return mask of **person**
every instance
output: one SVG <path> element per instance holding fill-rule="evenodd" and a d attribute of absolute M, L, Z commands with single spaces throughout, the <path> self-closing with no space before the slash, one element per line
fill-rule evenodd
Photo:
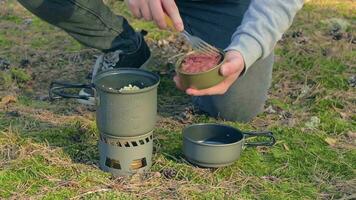
<path fill-rule="evenodd" d="M 189 88 L 185 91 L 188 95 L 192 95 L 194 104 L 211 116 L 233 121 L 249 121 L 263 110 L 272 78 L 272 68 L 274 60 L 273 50 L 275 45 L 282 35 L 290 26 L 297 11 L 302 8 L 304 1 L 300 0 L 175 0 L 126 0 L 127 5 L 134 16 L 146 20 L 153 20 L 161 29 L 168 28 L 164 16 L 171 18 L 175 28 L 179 31 L 185 30 L 226 52 L 226 62 L 221 66 L 220 73 L 227 78 L 217 85 L 207 89 L 199 90 Z M 62 29 L 78 41 L 86 46 L 101 50 L 104 54 L 99 56 L 93 68 L 93 77 L 100 71 L 112 68 L 127 67 L 139 68 L 145 65 L 150 56 L 150 51 L 144 39 L 145 32 L 136 32 L 124 17 L 116 15 L 100 0 L 18 0 L 26 9 L 49 23 Z M 179 78 L 175 77 L 176 87 L 180 87 Z"/>

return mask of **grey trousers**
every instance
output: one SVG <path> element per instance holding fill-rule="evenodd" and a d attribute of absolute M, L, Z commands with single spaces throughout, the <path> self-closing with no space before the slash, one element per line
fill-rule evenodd
<path fill-rule="evenodd" d="M 208 96 L 193 98 L 194 103 L 203 111 L 207 112 L 209 115 L 231 121 L 236 121 L 245 122 L 249 121 L 258 114 L 262 112 L 264 107 L 265 102 L 267 99 L 267 93 L 271 84 L 272 76 L 272 68 L 274 60 L 273 54 L 266 58 L 258 61 L 251 66 L 246 74 L 238 79 L 229 89 L 224 95 Z"/>
<path fill-rule="evenodd" d="M 133 51 L 137 46 L 137 37 L 134 33 L 134 29 L 128 24 L 126 19 L 120 16 L 116 16 L 101 0 L 17 0 L 28 10 L 44 20 L 64 30 L 70 35 L 86 46 L 96 48 L 105 52 L 118 49 L 125 51 Z M 271 83 L 273 59 L 273 54 L 268 57 L 258 61 L 251 67 L 244 76 L 239 78 L 228 91 L 226 94 L 217 96 L 207 96 L 194 98 L 194 102 L 203 111 L 207 112 L 209 115 L 227 120 L 236 121 L 248 121 L 262 111 L 267 97 L 267 91 Z M 222 49 L 227 47 L 233 33 L 240 24 L 244 14 L 250 4 L 250 0 L 176 0 L 187 31 Z"/>

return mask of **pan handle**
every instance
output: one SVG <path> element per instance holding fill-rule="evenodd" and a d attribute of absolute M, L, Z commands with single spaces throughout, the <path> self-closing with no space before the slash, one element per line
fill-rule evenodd
<path fill-rule="evenodd" d="M 247 147 L 262 146 L 273 146 L 276 142 L 276 141 L 275 137 L 274 137 L 272 132 L 268 131 L 264 132 L 247 132 L 243 133 L 245 137 L 245 138 L 254 137 L 266 137 L 270 140 L 262 142 L 245 142 L 245 144 Z"/>
<path fill-rule="evenodd" d="M 65 92 L 66 89 L 73 89 L 78 88 L 76 89 L 81 89 L 85 88 L 93 90 L 94 95 L 94 97 L 96 92 L 95 89 L 92 84 L 85 84 L 73 83 L 69 83 L 61 81 L 54 81 L 50 83 L 49 96 L 51 100 L 63 98 L 73 98 L 78 99 L 89 100 L 89 98 L 93 97 L 93 96 L 68 93 Z"/>

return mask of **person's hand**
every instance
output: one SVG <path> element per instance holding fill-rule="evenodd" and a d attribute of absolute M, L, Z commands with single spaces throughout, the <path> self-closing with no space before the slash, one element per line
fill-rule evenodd
<path fill-rule="evenodd" d="M 130 10 L 135 17 L 139 18 L 143 18 L 148 21 L 153 20 L 157 24 L 159 28 L 163 29 L 167 28 L 167 25 L 165 19 L 165 15 L 166 13 L 173 22 L 174 26 L 177 31 L 182 31 L 184 30 L 184 26 L 176 4 L 174 0 L 125 0 Z"/>
<path fill-rule="evenodd" d="M 189 88 L 184 91 L 189 95 L 195 96 L 216 95 L 221 95 L 225 93 L 226 93 L 229 88 L 237 79 L 240 75 L 241 73 L 244 69 L 244 61 L 242 56 L 240 52 L 231 50 L 233 51 L 228 51 L 225 56 L 226 56 L 226 60 L 223 64 L 220 69 L 220 73 L 224 76 L 226 77 L 225 80 L 218 84 L 210 88 L 199 90 L 193 88 Z M 175 76 L 174 78 L 177 88 L 182 90 L 179 77 Z"/>

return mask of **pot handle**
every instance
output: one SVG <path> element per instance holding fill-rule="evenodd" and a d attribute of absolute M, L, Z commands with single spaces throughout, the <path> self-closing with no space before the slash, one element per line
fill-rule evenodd
<path fill-rule="evenodd" d="M 95 89 L 92 84 L 85 84 L 73 83 L 69 83 L 61 81 L 53 81 L 52 83 L 51 81 L 49 92 L 49 97 L 51 100 L 63 98 L 73 98 L 78 99 L 89 100 L 90 97 L 94 97 L 92 96 L 67 93 L 63 90 L 68 89 L 72 89 L 77 88 L 81 89 L 85 88 L 94 90 L 94 94 L 96 93 Z"/>
<path fill-rule="evenodd" d="M 273 146 L 276 142 L 276 141 L 275 137 L 274 137 L 272 132 L 268 131 L 264 132 L 247 132 L 243 133 L 245 137 L 246 138 L 253 137 L 257 137 L 261 136 L 269 138 L 269 141 L 259 142 L 245 142 L 245 144 L 247 147 L 262 146 Z"/>

